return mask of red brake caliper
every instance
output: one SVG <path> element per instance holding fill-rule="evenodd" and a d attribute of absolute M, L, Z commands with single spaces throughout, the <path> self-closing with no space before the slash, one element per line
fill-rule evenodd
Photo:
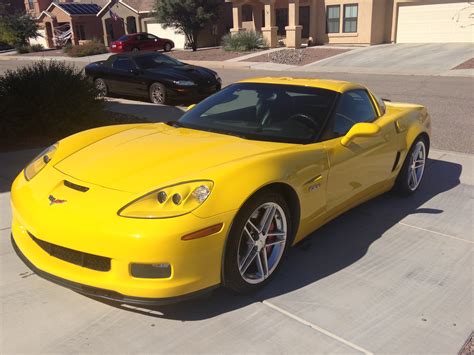
<path fill-rule="evenodd" d="M 268 236 L 266 240 L 266 244 L 270 244 L 274 242 L 276 239 L 276 237 L 274 236 Z M 275 223 L 273 220 L 272 222 L 269 229 L 268 233 L 272 233 L 275 229 Z M 273 246 L 265 246 L 266 250 L 267 256 L 271 253 Z"/>

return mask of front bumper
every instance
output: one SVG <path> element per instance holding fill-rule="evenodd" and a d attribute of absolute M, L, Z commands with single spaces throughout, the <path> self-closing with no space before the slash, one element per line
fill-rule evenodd
<path fill-rule="evenodd" d="M 62 205 L 49 205 L 47 197 L 50 189 L 45 186 L 49 181 L 57 181 L 59 176 L 65 177 L 52 167 L 27 183 L 21 174 L 12 186 L 12 241 L 15 249 L 24 262 L 40 276 L 82 293 L 125 302 L 144 304 L 167 303 L 192 296 L 197 292 L 217 286 L 221 283 L 222 258 L 226 236 L 235 212 L 229 212 L 203 219 L 191 213 L 180 217 L 164 219 L 138 219 L 121 217 L 116 214 L 114 197 L 123 193 L 90 184 L 90 191 L 86 192 L 60 190 L 61 197 L 69 201 Z M 102 271 L 69 262 L 54 256 L 38 245 L 36 239 L 75 251 L 110 259 L 110 270 Z M 131 263 L 152 264 L 167 263 L 171 265 L 171 276 L 166 278 L 139 278 L 131 275 Z M 182 236 L 223 222 L 223 227 L 218 233 L 198 239 L 186 241 L 181 240 Z M 108 201 L 112 211 L 104 212 L 109 206 L 100 206 L 100 200 Z M 85 197 L 90 198 L 88 209 L 83 206 Z M 84 185 L 84 183 L 67 177 L 71 182 Z"/>
<path fill-rule="evenodd" d="M 199 101 L 221 90 L 221 84 L 218 82 L 216 82 L 211 85 L 196 87 L 172 87 L 167 89 L 167 93 L 169 98 L 173 100 L 195 100 Z"/>

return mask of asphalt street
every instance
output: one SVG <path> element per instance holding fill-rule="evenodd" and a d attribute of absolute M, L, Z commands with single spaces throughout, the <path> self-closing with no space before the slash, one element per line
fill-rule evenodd
<path fill-rule="evenodd" d="M 432 139 L 432 147 L 444 150 L 468 153 L 474 153 L 472 134 L 474 130 L 474 81 L 472 77 L 455 77 L 433 76 L 363 74 L 339 73 L 297 72 L 298 71 L 285 72 L 254 70 L 217 69 L 222 78 L 225 85 L 250 77 L 271 76 L 317 77 L 351 81 L 366 85 L 378 95 L 391 100 L 425 105 L 432 117 L 433 126 Z M 31 63 L 27 61 L 0 61 L 0 75 L 6 70 Z M 84 63 L 76 62 L 77 66 L 82 67 Z"/>

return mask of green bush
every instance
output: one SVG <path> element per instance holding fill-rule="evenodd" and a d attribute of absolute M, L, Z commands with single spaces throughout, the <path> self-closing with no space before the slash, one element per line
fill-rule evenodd
<path fill-rule="evenodd" d="M 33 52 L 39 52 L 43 50 L 44 48 L 42 44 L 38 43 L 36 44 L 34 44 L 30 46 L 30 51 Z"/>
<path fill-rule="evenodd" d="M 18 140 L 26 140 L 32 136 L 47 136 L 52 137 L 69 134 L 85 127 L 94 125 L 103 109 L 103 101 L 96 98 L 96 91 L 92 82 L 86 78 L 82 71 L 73 66 L 67 65 L 62 62 L 52 61 L 48 62 L 40 61 L 31 65 L 8 71 L 0 78 L 0 140 L 13 141 Z"/>
<path fill-rule="evenodd" d="M 23 54 L 31 52 L 30 51 L 30 47 L 25 45 L 20 45 L 22 46 L 17 46 L 16 49 L 19 54 Z"/>
<path fill-rule="evenodd" d="M 69 47 L 70 48 L 65 47 L 65 53 L 72 57 L 80 57 L 100 54 L 107 53 L 107 48 L 103 43 L 98 40 L 94 39 L 81 45 L 76 45 Z"/>
<path fill-rule="evenodd" d="M 251 51 L 268 46 L 262 36 L 254 31 L 242 31 L 232 35 L 227 33 L 222 39 L 222 45 L 225 51 L 234 51 L 238 52 Z"/>

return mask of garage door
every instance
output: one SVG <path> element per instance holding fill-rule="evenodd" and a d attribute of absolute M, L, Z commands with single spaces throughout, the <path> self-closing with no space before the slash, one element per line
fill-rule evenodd
<path fill-rule="evenodd" d="M 183 49 L 185 45 L 185 36 L 182 34 L 177 34 L 175 33 L 175 29 L 171 28 L 164 29 L 160 23 L 147 23 L 147 27 L 146 32 L 150 33 L 159 37 L 164 38 L 171 39 L 175 44 L 175 48 L 179 49 Z"/>
<path fill-rule="evenodd" d="M 474 28 L 473 23 L 474 19 L 470 18 L 474 12 L 474 4 L 471 2 L 463 2 L 459 3 L 453 3 L 422 5 L 399 5 L 397 32 L 397 43 L 423 43 L 474 42 Z"/>

